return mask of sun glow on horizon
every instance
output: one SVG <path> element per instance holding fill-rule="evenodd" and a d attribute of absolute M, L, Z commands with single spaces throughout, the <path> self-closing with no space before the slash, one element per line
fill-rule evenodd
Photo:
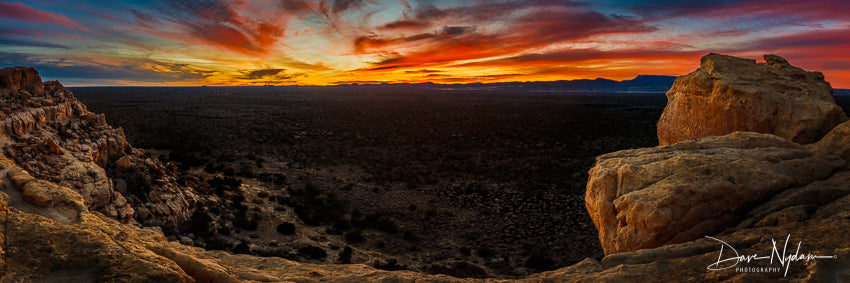
<path fill-rule="evenodd" d="M 215 0 L 201 3 L 187 0 L 147 3 L 119 0 L 106 6 L 90 0 L 71 4 L 59 1 L 36 0 L 24 2 L 0 2 L 0 63 L 4 65 L 26 65 L 36 67 L 46 79 L 57 79 L 68 85 L 209 86 L 224 85 L 329 85 L 359 83 L 449 83 L 547 81 L 602 78 L 625 80 L 642 74 L 683 75 L 695 70 L 701 56 L 711 52 L 754 58 L 775 53 L 810 71 L 822 71 L 835 88 L 850 88 L 850 57 L 845 50 L 850 44 L 850 21 L 840 11 L 850 10 L 850 5 L 844 1 L 826 1 L 818 5 L 807 5 L 792 1 L 719 1 L 711 3 L 688 1 L 558 1 L 511 0 L 479 2 L 462 1 L 350 0 L 242 1 Z"/>

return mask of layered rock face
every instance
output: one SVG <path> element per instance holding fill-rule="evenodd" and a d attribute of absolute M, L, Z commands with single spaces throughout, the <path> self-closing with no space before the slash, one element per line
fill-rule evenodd
<path fill-rule="evenodd" d="M 764 199 L 793 186 L 801 186 L 828 177 L 835 170 L 844 166 L 844 161 L 814 154 L 801 145 L 774 136 L 747 132 L 737 132 L 726 136 L 707 138 L 661 147 L 622 151 L 599 156 L 596 165 L 591 169 L 586 194 L 587 208 L 600 233 L 600 239 L 605 254 L 611 254 L 684 242 L 715 234 L 740 223 L 745 217 L 745 212 Z"/>
<path fill-rule="evenodd" d="M 174 171 L 170 170 L 157 160 L 149 158 L 144 151 L 133 149 L 125 139 L 123 131 L 106 125 L 105 116 L 92 113 L 58 82 L 54 81 L 42 84 L 40 76 L 33 68 L 10 67 L 0 69 L 0 83 L 7 87 L 0 89 L 0 148 L 7 158 L 38 180 L 74 190 L 80 193 L 88 209 L 101 212 L 110 217 L 126 223 L 136 221 L 147 224 L 178 223 L 186 220 L 190 215 L 195 196 L 189 188 L 176 184 Z"/>
<path fill-rule="evenodd" d="M 596 226 L 606 256 L 599 262 L 590 260 L 569 268 L 589 280 L 617 278 L 630 280 L 767 281 L 779 279 L 824 282 L 850 281 L 848 253 L 850 249 L 845 240 L 850 224 L 846 220 L 850 206 L 850 125 L 841 109 L 834 104 L 829 85 L 820 73 L 804 71 L 773 55 L 765 55 L 766 63 L 758 64 L 751 60 L 714 54 L 703 57 L 700 69 L 678 79 L 668 94 L 668 105 L 658 124 L 658 138 L 663 146 L 621 151 L 599 156 L 595 165 L 590 171 L 585 200 L 588 211 Z M 784 250 L 772 248 L 786 244 L 791 247 L 801 246 L 805 253 L 824 255 L 825 260 L 806 260 L 805 268 L 798 266 L 790 273 L 765 274 L 726 270 L 706 270 L 711 263 L 741 255 L 787 255 Z M 752 267 L 752 263 L 726 262 L 725 266 Z"/>
<path fill-rule="evenodd" d="M 44 91 L 44 87 L 42 83 L 42 80 L 39 74 L 34 68 L 30 67 L 17 66 L 15 67 L 9 67 L 0 69 L 0 88 L 5 88 L 15 90 L 24 90 L 30 93 L 40 93 Z"/>
<path fill-rule="evenodd" d="M 848 119 L 843 111 L 834 103 L 831 86 L 820 72 L 809 72 L 791 65 L 784 59 L 775 55 L 764 55 L 765 63 L 758 63 L 754 60 L 716 54 L 709 54 L 701 59 L 700 68 L 689 74 L 678 78 L 667 93 L 668 103 L 657 125 L 659 144 L 664 145 L 711 136 L 725 135 L 737 131 L 748 131 L 773 134 L 804 145 L 817 141 L 832 128 Z"/>

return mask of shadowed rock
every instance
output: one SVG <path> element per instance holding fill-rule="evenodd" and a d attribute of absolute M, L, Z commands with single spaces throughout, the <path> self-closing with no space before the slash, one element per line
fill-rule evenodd
<path fill-rule="evenodd" d="M 590 171 L 586 194 L 586 207 L 597 228 L 606 257 L 598 262 L 586 262 L 569 268 L 578 273 L 586 272 L 583 281 L 618 279 L 660 281 L 664 279 L 679 281 L 752 281 L 791 280 L 836 282 L 850 279 L 846 256 L 850 251 L 844 239 L 850 226 L 845 219 L 850 216 L 850 125 L 841 109 L 834 104 L 831 89 L 820 73 L 803 71 L 777 56 L 765 55 L 766 63 L 758 64 L 753 60 L 710 54 L 703 58 L 701 68 L 686 76 L 680 77 L 668 93 L 668 105 L 658 124 L 658 136 L 663 146 L 620 151 L 599 156 L 595 165 Z M 808 263 L 806 267 L 790 267 L 791 273 L 768 275 L 727 270 L 705 270 L 710 264 L 729 257 L 733 247 L 739 255 L 769 255 L 775 245 L 783 246 L 787 238 L 788 246 L 800 245 L 808 253 L 825 257 Z M 737 263 L 738 267 L 765 267 L 769 263 Z M 725 248 L 727 255 L 721 256 L 721 247 Z"/>
<path fill-rule="evenodd" d="M 678 78 L 667 93 L 668 103 L 657 125 L 659 144 L 664 145 L 711 136 L 725 135 L 737 131 L 748 131 L 773 134 L 798 143 L 805 144 L 815 142 L 835 126 L 847 120 L 846 114 L 834 102 L 832 89 L 821 72 L 809 72 L 791 65 L 784 59 L 775 55 L 764 55 L 765 63 L 758 63 L 754 60 L 710 53 L 702 58 L 700 68 L 689 74 Z"/>
<path fill-rule="evenodd" d="M 689 241 L 712 235 L 741 222 L 745 212 L 760 201 L 789 187 L 804 185 L 827 177 L 836 169 L 844 166 L 845 162 L 816 155 L 800 145 L 771 135 L 739 132 L 729 135 L 679 143 L 671 146 L 622 151 L 599 156 L 595 166 L 591 169 L 586 194 L 586 206 L 598 230 L 604 253 L 611 254 Z"/>
<path fill-rule="evenodd" d="M 40 75 L 33 67 L 14 66 L 16 67 L 8 67 L 0 69 L 0 88 L 4 88 L 16 90 L 25 90 L 33 94 L 37 93 L 41 93 L 44 89 Z"/>
<path fill-rule="evenodd" d="M 43 83 L 37 71 L 30 67 L 8 67 L 0 70 L 0 138 L 6 142 L 0 144 L 0 149 L 11 162 L 28 172 L 34 178 L 56 184 L 52 186 L 42 182 L 33 182 L 39 186 L 24 190 L 24 196 L 40 205 L 48 205 L 52 203 L 46 188 L 63 188 L 77 191 L 88 209 L 101 212 L 108 216 L 123 222 L 139 222 L 151 225 L 169 223 L 179 223 L 189 218 L 194 200 L 194 194 L 192 190 L 177 183 L 175 173 L 158 160 L 148 158 L 144 151 L 132 148 L 126 140 L 122 128 L 113 128 L 106 123 L 105 116 L 92 113 L 56 80 Z M 115 182 L 126 186 L 124 195 L 115 190 Z"/>

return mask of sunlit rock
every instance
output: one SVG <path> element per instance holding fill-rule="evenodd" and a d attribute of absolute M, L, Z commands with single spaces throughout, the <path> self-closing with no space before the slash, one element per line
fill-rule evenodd
<path fill-rule="evenodd" d="M 775 55 L 765 55 L 763 64 L 753 60 L 717 54 L 708 54 L 701 59 L 700 68 L 689 74 L 678 78 L 667 93 L 668 103 L 657 125 L 659 144 L 664 145 L 711 136 L 725 135 L 737 131 L 748 131 L 773 134 L 798 143 L 805 144 L 815 142 L 835 126 L 847 120 L 846 114 L 834 102 L 832 88 L 821 72 L 809 72 L 791 65 L 784 59 Z"/>

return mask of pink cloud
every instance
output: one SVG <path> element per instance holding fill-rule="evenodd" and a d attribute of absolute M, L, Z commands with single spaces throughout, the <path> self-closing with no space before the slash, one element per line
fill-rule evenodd
<path fill-rule="evenodd" d="M 52 13 L 47 11 L 37 9 L 20 2 L 0 2 L 0 17 L 8 18 L 21 21 L 44 24 L 45 23 L 53 23 L 72 28 L 85 31 L 90 31 L 88 29 L 71 20 L 64 15 Z"/>

